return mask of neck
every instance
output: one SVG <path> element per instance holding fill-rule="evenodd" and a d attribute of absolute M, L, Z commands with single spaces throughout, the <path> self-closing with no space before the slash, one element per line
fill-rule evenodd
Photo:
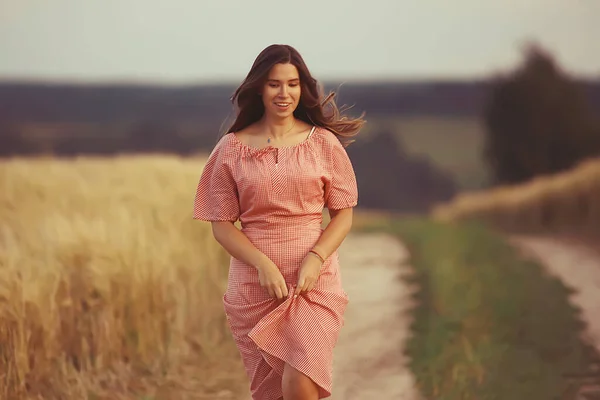
<path fill-rule="evenodd" d="M 284 118 L 275 118 L 264 116 L 261 123 L 263 129 L 269 137 L 280 138 L 285 137 L 293 128 L 295 124 L 295 118 L 292 114 L 291 116 Z"/>

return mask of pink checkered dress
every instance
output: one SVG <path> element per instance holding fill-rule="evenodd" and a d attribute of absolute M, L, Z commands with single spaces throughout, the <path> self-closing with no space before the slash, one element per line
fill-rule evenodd
<path fill-rule="evenodd" d="M 271 298 L 260 285 L 257 270 L 232 257 L 230 261 L 228 287 L 222 299 L 228 322 L 248 374 L 253 400 L 276 400 L 282 398 L 281 381 L 284 365 L 288 363 L 309 377 L 319 386 L 320 398 L 329 397 L 332 385 L 332 353 L 341 328 L 348 298 L 342 286 L 337 251 L 326 260 L 315 288 L 306 294 L 294 297 L 300 263 L 322 234 L 322 208 L 337 209 L 352 207 L 357 204 L 358 191 L 353 168 L 344 148 L 336 136 L 327 129 L 315 127 L 303 142 L 294 146 L 255 148 L 242 143 L 232 132 L 223 136 L 212 151 L 199 180 L 194 206 L 194 218 L 207 221 L 241 221 L 242 230 L 252 243 L 278 266 L 288 285 L 290 295 L 283 301 Z"/>

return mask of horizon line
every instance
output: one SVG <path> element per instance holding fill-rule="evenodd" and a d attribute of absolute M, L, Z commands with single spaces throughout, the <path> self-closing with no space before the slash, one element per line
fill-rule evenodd
<path fill-rule="evenodd" d="M 243 78 L 238 80 L 233 78 L 213 79 L 168 80 L 152 79 L 112 78 L 88 79 L 66 78 L 34 77 L 0 76 L 0 85 L 29 85 L 52 86 L 118 86 L 161 87 L 236 86 L 242 83 Z M 491 82 L 500 77 L 511 74 L 506 72 L 486 75 L 443 76 L 401 77 L 403 76 L 389 77 L 381 76 L 370 78 L 365 77 L 345 78 L 333 78 L 317 79 L 319 83 L 326 85 L 331 84 L 355 84 L 359 85 L 372 84 L 400 84 L 453 83 L 484 83 Z M 579 74 L 567 74 L 572 80 L 593 83 L 600 83 L 600 73 L 595 75 Z"/>

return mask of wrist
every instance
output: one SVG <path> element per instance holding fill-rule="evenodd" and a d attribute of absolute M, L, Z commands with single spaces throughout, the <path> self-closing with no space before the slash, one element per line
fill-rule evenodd
<path fill-rule="evenodd" d="M 253 264 L 254 268 L 258 270 L 259 271 L 263 271 L 273 265 L 273 262 L 265 255 L 261 253 L 261 254 L 258 255 L 256 260 Z"/>
<path fill-rule="evenodd" d="M 324 264 L 326 259 L 318 249 L 312 248 L 314 249 L 309 250 L 309 254 L 319 260 L 321 264 Z"/>

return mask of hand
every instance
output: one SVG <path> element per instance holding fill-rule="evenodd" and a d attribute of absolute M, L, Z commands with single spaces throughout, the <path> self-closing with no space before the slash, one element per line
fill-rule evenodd
<path fill-rule="evenodd" d="M 322 264 L 319 258 L 309 252 L 305 257 L 300 268 L 299 273 L 298 283 L 296 289 L 298 294 L 305 293 L 313 289 L 318 279 L 320 272 Z"/>
<path fill-rule="evenodd" d="M 288 296 L 288 292 L 287 285 L 283 276 L 275 264 L 271 262 L 259 268 L 258 269 L 259 278 L 261 286 L 267 290 L 270 296 L 276 298 L 280 300 Z"/>

